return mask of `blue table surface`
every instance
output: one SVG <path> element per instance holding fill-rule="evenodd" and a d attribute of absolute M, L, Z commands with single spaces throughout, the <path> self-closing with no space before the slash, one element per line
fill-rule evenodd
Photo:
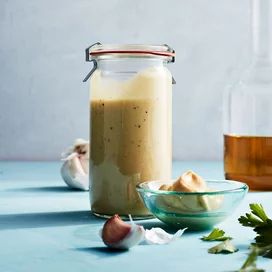
<path fill-rule="evenodd" d="M 89 198 L 88 192 L 74 191 L 67 188 L 61 178 L 59 173 L 61 162 L 0 162 L 0 272 L 35 271 L 78 271 L 82 272 L 117 271 L 196 271 L 234 271 L 241 267 L 247 255 L 249 245 L 255 235 L 252 230 L 239 225 L 237 218 L 249 210 L 248 204 L 252 202 L 262 203 L 269 214 L 272 215 L 272 193 L 249 193 L 236 211 L 225 221 L 218 226 L 234 237 L 233 243 L 240 249 L 237 253 L 228 255 L 215 255 L 207 253 L 207 249 L 216 243 L 202 242 L 199 238 L 208 232 L 187 232 L 176 242 L 166 245 L 139 245 L 126 252 L 112 252 L 105 248 L 98 233 L 105 220 L 93 216 L 90 211 Z M 223 169 L 222 162 L 204 162 L 198 161 L 184 162 L 174 162 L 173 176 L 179 176 L 184 170 L 192 169 L 208 179 L 223 179 Z M 259 257 L 258 266 L 272 272 L 272 260 Z M 150 227 L 164 225 L 155 219 L 137 222 Z"/>

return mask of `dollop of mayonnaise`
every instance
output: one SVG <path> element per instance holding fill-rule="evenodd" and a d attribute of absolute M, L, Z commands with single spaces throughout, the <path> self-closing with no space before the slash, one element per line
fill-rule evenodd
<path fill-rule="evenodd" d="M 192 212 L 209 211 L 218 209 L 221 207 L 223 200 L 223 195 L 186 195 L 180 196 L 172 195 L 162 196 L 161 201 L 165 204 L 164 207 L 168 210 L 180 211 L 185 212 Z M 200 176 L 194 172 L 190 170 L 181 175 L 173 184 L 164 184 L 160 186 L 159 190 L 169 191 L 186 192 L 211 192 L 216 190 L 208 187 L 206 181 Z"/>
<path fill-rule="evenodd" d="M 205 192 L 209 191 L 209 189 L 204 179 L 193 171 L 189 170 L 183 174 L 172 184 L 167 185 L 167 184 L 162 185 L 159 189 L 160 190 L 174 191 L 185 192 Z"/>

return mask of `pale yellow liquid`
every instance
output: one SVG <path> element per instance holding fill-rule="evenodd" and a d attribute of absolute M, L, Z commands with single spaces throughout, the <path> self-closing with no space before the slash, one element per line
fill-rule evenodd
<path fill-rule="evenodd" d="M 150 212 L 145 207 L 136 190 L 136 185 L 144 181 L 153 180 L 169 180 L 171 177 L 172 157 L 171 108 L 171 92 L 167 93 L 168 89 L 164 90 L 165 86 L 160 87 L 156 90 L 152 85 L 154 80 L 157 85 L 156 78 L 148 78 L 138 77 L 125 90 L 120 98 L 109 99 L 108 97 L 93 98 L 90 105 L 91 109 L 91 153 L 90 157 L 91 195 L 91 209 L 95 214 L 104 215 L 108 215 L 117 214 L 126 216 L 129 214 L 140 217 L 150 215 Z M 146 87 L 145 90 L 139 89 L 139 85 Z M 141 85 L 146 79 L 148 85 Z M 123 95 L 129 92 L 129 95 Z"/>

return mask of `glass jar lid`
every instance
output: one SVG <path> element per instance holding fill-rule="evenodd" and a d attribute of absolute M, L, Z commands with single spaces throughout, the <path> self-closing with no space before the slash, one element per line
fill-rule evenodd
<path fill-rule="evenodd" d="M 86 61 L 91 61 L 99 59 L 118 58 L 126 57 L 133 58 L 133 57 L 138 58 L 152 58 L 156 57 L 164 59 L 167 62 L 175 62 L 175 51 L 171 47 L 166 44 L 162 45 L 158 45 L 136 44 L 102 44 L 98 42 L 86 48 Z"/>

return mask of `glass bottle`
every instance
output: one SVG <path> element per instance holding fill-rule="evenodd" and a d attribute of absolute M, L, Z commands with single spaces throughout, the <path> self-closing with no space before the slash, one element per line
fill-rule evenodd
<path fill-rule="evenodd" d="M 167 180 L 171 179 L 172 157 L 172 75 L 164 65 L 174 61 L 174 51 L 167 45 L 158 46 L 152 45 L 106 45 L 96 44 L 88 49 L 88 55 L 95 64 L 95 69 L 92 74 L 90 84 L 90 143 L 91 147 L 90 162 L 90 182 L 91 186 L 90 195 L 92 212 L 97 216 L 108 217 L 116 213 L 124 217 L 131 215 L 135 218 L 150 217 L 150 213 L 145 207 L 136 190 L 136 185 L 141 182 L 151 180 Z"/>
<path fill-rule="evenodd" d="M 242 76 L 238 83 L 233 86 L 226 94 L 224 101 L 224 163 L 225 175 L 227 179 L 239 180 L 248 183 L 251 190 L 272 190 L 272 0 L 251 0 L 252 55 L 251 63 Z"/>

